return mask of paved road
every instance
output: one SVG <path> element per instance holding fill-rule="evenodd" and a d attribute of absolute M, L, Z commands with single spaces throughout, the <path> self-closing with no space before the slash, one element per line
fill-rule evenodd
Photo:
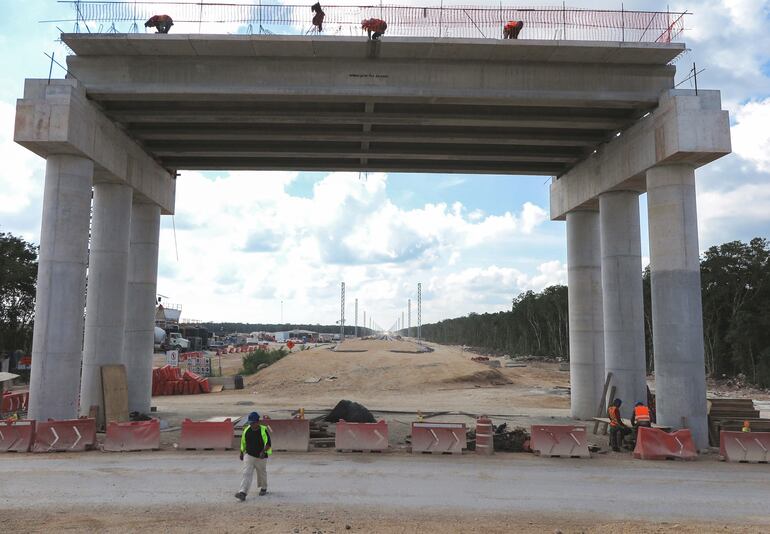
<path fill-rule="evenodd" d="M 585 460 L 542 459 L 529 455 L 498 455 L 493 458 L 432 456 L 336 454 L 330 452 L 295 455 L 276 455 L 269 461 L 270 495 L 266 498 L 273 503 L 308 505 L 340 504 L 374 506 L 384 510 L 421 508 L 484 511 L 510 513 L 559 513 L 615 519 L 695 520 L 770 524 L 770 465 L 723 464 L 714 461 L 682 462 L 646 462 L 613 458 Z M 0 455 L 0 510 L 25 507 L 34 502 L 36 506 L 85 506 L 93 504 L 123 506 L 231 502 L 238 483 L 240 464 L 235 453 L 194 453 L 170 452 L 107 454 L 94 452 L 80 455 Z"/>

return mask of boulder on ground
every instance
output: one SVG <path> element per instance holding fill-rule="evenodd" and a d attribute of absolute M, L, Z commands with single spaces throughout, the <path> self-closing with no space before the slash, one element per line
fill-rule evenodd
<path fill-rule="evenodd" d="M 366 423 L 372 423 L 376 422 L 374 417 L 368 409 L 359 403 L 347 400 L 341 400 L 324 420 L 330 422 L 336 422 L 343 420 L 347 422 Z"/>

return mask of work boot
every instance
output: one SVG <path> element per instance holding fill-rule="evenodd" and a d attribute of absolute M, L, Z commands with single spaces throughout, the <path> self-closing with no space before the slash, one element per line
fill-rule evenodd
<path fill-rule="evenodd" d="M 265 488 L 261 488 L 259 494 L 261 496 L 263 496 L 267 494 L 267 489 Z"/>
<path fill-rule="evenodd" d="M 245 501 L 246 495 L 246 493 L 240 492 L 239 492 L 235 494 L 235 498 L 236 498 L 241 501 Z"/>

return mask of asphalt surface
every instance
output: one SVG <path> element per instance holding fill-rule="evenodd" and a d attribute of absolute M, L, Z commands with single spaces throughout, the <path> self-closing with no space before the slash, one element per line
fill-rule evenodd
<path fill-rule="evenodd" d="M 382 509 L 411 510 L 423 508 L 516 513 L 555 513 L 608 519 L 687 520 L 770 524 L 770 465 L 729 464 L 712 461 L 680 462 L 648 462 L 614 456 L 590 459 L 542 459 L 529 454 L 500 454 L 488 459 L 469 454 L 460 457 L 395 454 L 341 454 L 320 452 L 307 454 L 274 454 L 268 465 L 270 495 L 258 498 L 254 490 L 243 506 L 269 504 L 372 506 Z M 35 507 L 172 505 L 176 504 L 233 502 L 241 473 L 237 453 L 207 452 L 104 453 L 94 452 L 81 454 L 22 455 L 6 454 L 0 458 L 0 509 Z"/>

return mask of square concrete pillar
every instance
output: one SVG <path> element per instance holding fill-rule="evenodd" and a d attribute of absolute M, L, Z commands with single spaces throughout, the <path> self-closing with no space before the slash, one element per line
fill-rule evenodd
<path fill-rule="evenodd" d="M 94 164 L 89 158 L 65 155 L 52 155 L 47 158 L 37 281 L 28 418 L 37 420 L 68 419 L 77 417 L 83 340 L 83 319 L 92 185 Z"/>
<path fill-rule="evenodd" d="M 571 403 L 571 413 L 573 418 L 587 420 L 595 416 L 600 402 L 605 378 L 604 341 L 601 263 L 600 217 L 598 211 L 572 211 L 567 214 L 568 296 Z"/>
<path fill-rule="evenodd" d="M 611 191 L 599 195 L 602 257 L 601 267 L 603 303 L 605 370 L 613 375 L 611 384 L 616 387 L 615 397 L 624 401 L 620 411 L 623 417 L 630 417 L 635 402 L 646 402 L 646 372 L 641 255 L 640 220 L 638 201 L 639 193 L 632 191 Z"/>
<path fill-rule="evenodd" d="M 157 273 L 159 248 L 160 207 L 154 204 L 133 202 L 131 222 L 125 333 L 123 357 L 127 370 L 129 402 L 129 410 L 149 414 L 151 402 L 152 370 L 152 360 L 154 349 L 154 337 Z"/>
<path fill-rule="evenodd" d="M 694 167 L 685 164 L 658 166 L 647 171 L 649 235 L 650 242 L 653 338 L 655 368 L 657 421 L 675 428 L 689 428 L 698 447 L 708 447 L 707 409 L 699 252 Z"/>
<path fill-rule="evenodd" d="M 94 203 L 86 298 L 86 311 L 80 409 L 81 415 L 87 415 L 91 406 L 99 406 L 98 424 L 104 425 L 104 410 L 101 375 L 101 365 L 124 363 L 123 353 L 126 307 L 127 275 L 132 202 L 133 191 L 129 185 L 114 183 L 99 183 L 94 185 Z"/>

